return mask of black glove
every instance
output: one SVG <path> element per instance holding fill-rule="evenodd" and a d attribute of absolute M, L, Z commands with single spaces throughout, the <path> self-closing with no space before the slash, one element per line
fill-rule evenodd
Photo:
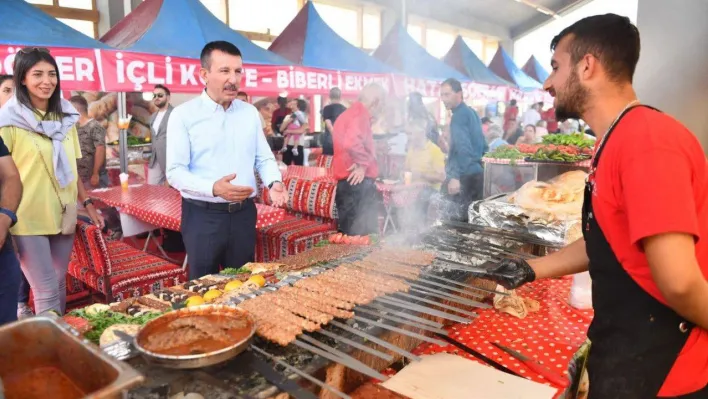
<path fill-rule="evenodd" d="M 535 280 L 536 276 L 534 271 L 528 263 L 524 259 L 508 258 L 502 260 L 496 267 L 489 270 L 488 278 L 498 283 L 507 289 L 515 289 L 527 283 Z"/>

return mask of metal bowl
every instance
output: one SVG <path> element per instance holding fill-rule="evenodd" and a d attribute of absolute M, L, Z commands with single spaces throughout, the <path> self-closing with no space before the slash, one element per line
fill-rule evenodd
<path fill-rule="evenodd" d="M 134 346 L 148 362 L 167 368 L 182 369 L 192 369 L 210 366 L 229 360 L 241 353 L 247 348 L 256 331 L 256 323 L 254 317 L 243 309 L 224 305 L 205 305 L 196 307 L 185 308 L 169 312 L 145 324 L 135 337 Z M 204 315 L 218 315 L 224 317 L 242 318 L 246 317 L 250 325 L 250 331 L 246 338 L 235 344 L 213 352 L 191 355 L 165 355 L 147 350 L 142 344 L 150 333 L 151 327 L 189 316 L 202 316 Z"/>
<path fill-rule="evenodd" d="M 30 374 L 34 371 L 49 368 L 56 369 L 82 391 L 86 393 L 85 398 L 100 399 L 120 399 L 125 397 L 124 392 L 141 383 L 146 379 L 130 366 L 108 356 L 88 341 L 82 338 L 78 332 L 56 316 L 47 314 L 0 326 L 0 379 L 12 379 L 18 376 Z M 41 382 L 51 388 L 52 382 L 56 383 L 57 379 L 45 379 Z M 0 397 L 2 397 L 2 387 L 0 383 Z"/>

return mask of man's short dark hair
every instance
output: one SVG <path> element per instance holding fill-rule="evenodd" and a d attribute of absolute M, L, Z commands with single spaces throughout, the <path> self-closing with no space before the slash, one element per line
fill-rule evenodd
<path fill-rule="evenodd" d="M 209 70 L 211 61 L 211 53 L 216 50 L 220 51 L 233 56 L 237 56 L 242 57 L 241 51 L 233 44 L 229 42 L 225 41 L 214 41 L 207 43 L 201 52 L 200 58 L 201 66 Z"/>
<path fill-rule="evenodd" d="M 614 14 L 605 14 L 585 18 L 566 28 L 552 39 L 550 47 L 553 52 L 561 40 L 567 36 L 572 36 L 569 48 L 572 64 L 577 64 L 586 54 L 590 54 L 597 58 L 607 71 L 608 76 L 612 79 L 618 81 L 627 81 L 632 82 L 640 52 L 640 35 L 638 29 L 628 18 Z"/>
<path fill-rule="evenodd" d="M 332 87 L 334 88 L 330 89 L 329 96 L 330 99 L 335 100 L 340 100 L 341 98 L 341 90 L 337 87 Z"/>
<path fill-rule="evenodd" d="M 242 96 L 248 97 L 248 94 L 244 91 L 240 91 L 237 93 L 237 97 Z"/>
<path fill-rule="evenodd" d="M 490 123 L 492 123 L 491 119 L 488 117 L 484 117 L 482 118 L 481 119 L 481 124 Z"/>
<path fill-rule="evenodd" d="M 164 91 L 167 96 L 170 96 L 171 94 L 170 90 L 165 86 L 161 84 L 158 84 L 154 86 L 154 89 L 160 89 Z"/>
<path fill-rule="evenodd" d="M 80 114 L 87 114 L 88 110 L 88 103 L 86 99 L 82 96 L 78 95 L 74 95 L 76 96 L 72 96 L 69 100 L 74 106 Z"/>
<path fill-rule="evenodd" d="M 449 85 L 453 92 L 458 93 L 462 92 L 462 88 L 461 84 L 457 79 L 453 78 L 448 78 L 441 84 L 444 85 Z"/>

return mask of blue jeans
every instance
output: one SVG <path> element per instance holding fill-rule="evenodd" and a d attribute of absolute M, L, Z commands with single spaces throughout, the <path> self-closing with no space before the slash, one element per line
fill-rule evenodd
<path fill-rule="evenodd" d="M 9 234 L 0 252 L 0 325 L 18 320 L 17 319 L 17 295 L 19 288 L 21 276 L 20 265 L 12 243 L 12 238 Z"/>

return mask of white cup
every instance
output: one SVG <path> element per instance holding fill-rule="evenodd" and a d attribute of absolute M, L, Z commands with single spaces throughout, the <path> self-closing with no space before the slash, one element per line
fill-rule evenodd
<path fill-rule="evenodd" d="M 125 190 L 129 189 L 128 188 L 128 181 L 129 175 L 125 173 L 121 173 L 119 176 L 120 181 L 122 189 Z"/>

